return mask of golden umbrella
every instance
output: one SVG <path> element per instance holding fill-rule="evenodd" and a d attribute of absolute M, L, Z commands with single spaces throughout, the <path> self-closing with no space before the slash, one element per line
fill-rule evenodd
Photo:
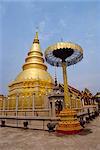
<path fill-rule="evenodd" d="M 76 113 L 75 111 L 70 109 L 70 99 L 68 93 L 67 75 L 66 71 L 66 67 L 77 63 L 78 62 L 83 58 L 83 52 L 82 48 L 78 45 L 70 42 L 60 42 L 48 47 L 45 52 L 45 58 L 47 62 L 51 65 L 55 66 L 62 67 L 63 72 L 64 88 L 64 98 L 65 108 L 64 110 L 60 112 L 61 121 L 58 123 L 57 132 L 63 133 L 66 134 L 73 134 L 79 132 L 81 129 L 80 124 L 76 117 Z"/>

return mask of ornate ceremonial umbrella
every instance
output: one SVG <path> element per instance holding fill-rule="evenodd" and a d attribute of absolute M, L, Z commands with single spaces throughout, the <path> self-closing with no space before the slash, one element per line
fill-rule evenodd
<path fill-rule="evenodd" d="M 83 52 L 82 48 L 78 45 L 70 42 L 59 42 L 53 45 L 48 47 L 45 52 L 45 58 L 47 62 L 51 65 L 55 66 L 62 67 L 63 71 L 64 88 L 64 95 L 65 107 L 68 108 L 70 107 L 70 100 L 68 94 L 68 89 L 67 78 L 66 67 L 71 65 L 75 64 L 81 60 L 82 60 L 83 56 Z"/>

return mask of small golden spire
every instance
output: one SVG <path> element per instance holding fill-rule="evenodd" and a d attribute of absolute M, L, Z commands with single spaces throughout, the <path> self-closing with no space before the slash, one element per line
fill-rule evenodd
<path fill-rule="evenodd" d="M 58 83 L 57 82 L 57 78 L 56 69 L 56 65 L 55 67 L 55 85 L 56 87 Z"/>
<path fill-rule="evenodd" d="M 30 50 L 25 60 L 25 62 L 23 66 L 23 70 L 26 70 L 31 68 L 35 68 L 36 69 L 41 68 L 41 69 L 46 71 L 47 70 L 47 66 L 44 64 L 44 60 L 43 55 L 41 51 L 41 50 L 38 37 L 38 32 L 36 32 L 34 40 Z"/>
<path fill-rule="evenodd" d="M 34 43 L 38 43 L 39 45 L 38 33 L 37 31 L 33 42 Z"/>

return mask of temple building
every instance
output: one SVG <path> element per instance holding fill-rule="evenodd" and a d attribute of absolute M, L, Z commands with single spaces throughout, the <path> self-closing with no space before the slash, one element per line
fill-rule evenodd
<path fill-rule="evenodd" d="M 88 90 L 90 89 L 85 88 L 84 91 L 81 92 L 81 99 L 83 106 L 83 111 L 86 112 L 87 112 L 88 109 L 90 112 L 93 112 L 98 109 L 98 106 L 96 100 L 95 101 L 93 94 Z"/>
<path fill-rule="evenodd" d="M 22 67 L 22 70 L 18 75 L 13 82 L 9 84 L 9 89 L 8 96 L 6 97 L 2 95 L 0 95 L 0 115 L 13 116 L 42 116 L 53 117 L 57 117 L 62 109 L 65 107 L 64 100 L 64 88 L 63 84 L 59 83 L 58 85 L 57 81 L 57 77 L 55 75 L 55 83 L 52 77 L 47 71 L 47 67 L 44 61 L 43 55 L 41 50 L 37 31 L 32 45 L 32 46 L 29 51 L 24 63 Z M 88 109 L 89 108 L 95 109 L 96 107 L 95 102 L 91 93 L 88 89 L 85 89 L 85 90 L 81 92 L 75 88 L 68 85 L 68 88 L 70 100 L 70 108 L 76 109 L 77 113 L 82 112 Z"/>

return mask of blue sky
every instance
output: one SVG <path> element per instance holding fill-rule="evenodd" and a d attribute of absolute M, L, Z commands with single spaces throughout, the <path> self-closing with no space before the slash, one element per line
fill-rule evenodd
<path fill-rule="evenodd" d="M 13 80 L 14 80 L 20 71 L 29 50 L 32 44 L 36 29 L 38 26 L 39 37 L 42 50 L 44 52 L 46 48 L 50 45 L 60 41 L 63 39 L 63 41 L 70 41 L 79 44 L 83 48 L 84 52 L 84 57 L 82 61 L 73 66 L 68 67 L 68 81 L 70 85 L 82 91 L 85 87 L 95 94 L 98 91 L 100 91 L 100 12 L 99 14 L 100 8 L 100 1 L 94 0 L 89 1 L 84 0 L 78 1 L 74 0 L 58 1 L 57 0 L 53 1 L 38 1 L 38 2 L 30 0 L 31 1 L 17 0 L 13 1 L 9 0 L 1 0 L 0 3 L 0 93 L 7 94 L 8 88 L 8 84 Z M 62 81 L 62 72 L 61 68 L 57 68 L 57 77 L 60 83 Z M 54 78 L 54 67 L 48 65 L 48 70 Z"/>

